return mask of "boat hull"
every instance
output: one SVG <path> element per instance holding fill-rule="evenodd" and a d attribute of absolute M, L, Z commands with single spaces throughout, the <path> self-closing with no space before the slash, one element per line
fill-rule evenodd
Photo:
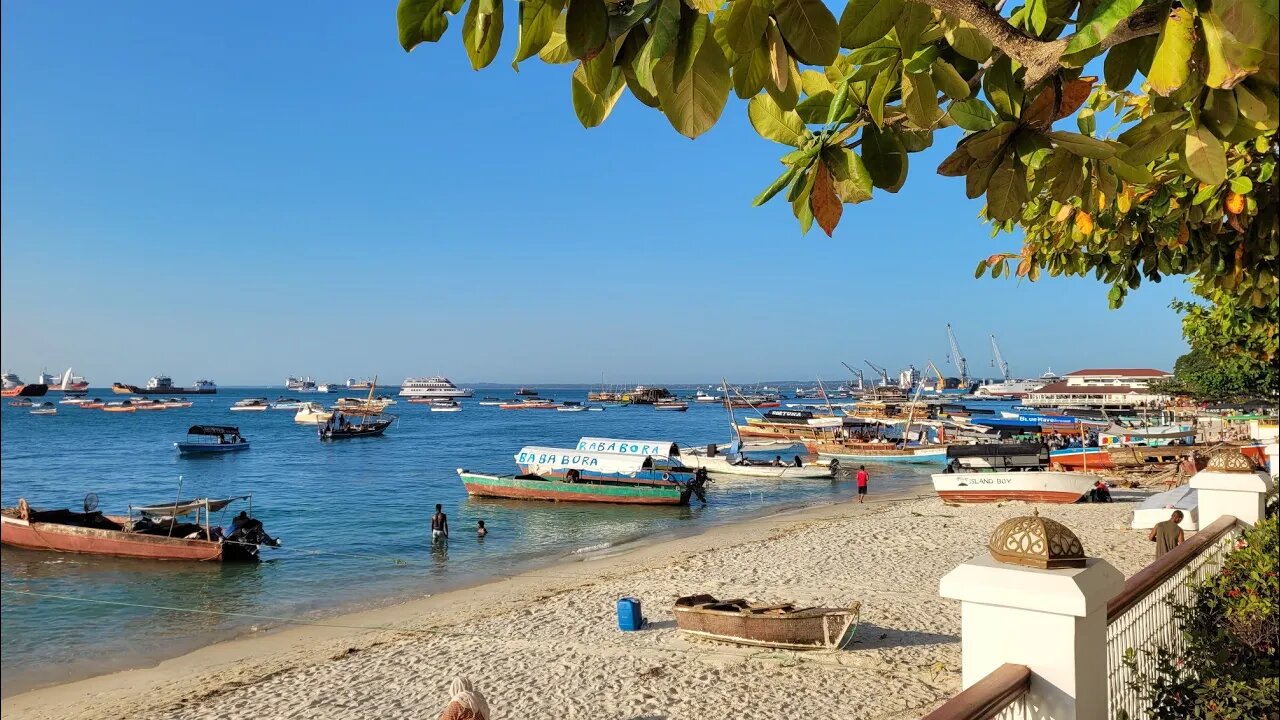
<path fill-rule="evenodd" d="M 829 465 L 811 465 L 799 467 L 792 465 L 777 466 L 769 465 L 735 465 L 723 457 L 709 457 L 697 455 L 682 455 L 678 458 L 685 467 L 702 468 L 713 474 L 780 479 L 820 479 L 834 477 L 834 471 Z"/>
<path fill-rule="evenodd" d="M 175 446 L 181 454 L 216 454 L 234 452 L 250 449 L 250 442 L 238 443 L 228 443 L 224 444 L 208 443 L 175 442 Z"/>
<path fill-rule="evenodd" d="M 217 394 L 217 388 L 183 388 L 175 387 L 159 389 L 151 389 L 118 383 L 114 383 L 111 388 L 113 393 L 120 394 L 151 395 L 196 395 Z"/>
<path fill-rule="evenodd" d="M 1108 450 L 1103 448 L 1083 448 L 1076 447 L 1050 451 L 1050 463 L 1066 470 L 1082 470 L 1089 469 L 1096 470 L 1113 468 L 1114 464 Z"/>
<path fill-rule="evenodd" d="M 940 473 L 932 475 L 934 488 L 943 501 L 958 503 L 984 503 L 1015 500 L 1030 502 L 1058 504 L 1068 504 L 1076 502 L 1090 490 L 1097 478 L 1091 474 L 1051 471 Z"/>
<path fill-rule="evenodd" d="M 30 522 L 4 515 L 0 517 L 0 543 L 9 546 L 35 550 L 149 559 L 219 562 L 229 558 L 224 557 L 224 547 L 222 543 L 203 540 L 192 540 L 62 525 L 54 523 Z"/>
<path fill-rule="evenodd" d="M 947 461 L 946 448 L 942 446 L 903 450 L 895 448 L 877 449 L 849 449 L 843 450 L 821 449 L 825 446 L 816 446 L 819 458 L 838 460 L 842 463 L 860 462 L 929 463 L 943 463 Z"/>
<path fill-rule="evenodd" d="M 9 388 L 3 390 L 0 396 L 7 397 L 38 397 L 46 395 L 49 390 L 49 386 L 42 384 L 35 383 L 33 384 L 24 384 Z"/>
<path fill-rule="evenodd" d="M 810 608 L 797 610 L 754 606 L 744 601 L 717 603 L 713 597 L 704 595 L 679 598 L 673 608 L 677 628 L 684 634 L 730 643 L 798 650 L 845 649 L 853 642 L 860 614 L 860 605 L 856 603 L 851 608 Z M 736 603 L 748 606 L 737 610 L 732 607 Z"/>
<path fill-rule="evenodd" d="M 688 503 L 690 492 L 686 489 L 671 483 L 667 486 L 580 482 L 573 483 L 533 476 L 499 476 L 475 473 L 459 470 L 459 475 L 469 495 L 479 497 L 566 502 L 582 502 L 624 504 L 665 505 L 683 505 Z"/>

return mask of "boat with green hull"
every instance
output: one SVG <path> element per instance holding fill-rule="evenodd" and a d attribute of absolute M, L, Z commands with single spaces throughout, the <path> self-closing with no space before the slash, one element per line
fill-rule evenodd
<path fill-rule="evenodd" d="M 665 458 L 644 454 L 626 454 L 540 447 L 524 447 L 514 457 L 520 473 L 507 475 L 478 473 L 463 469 L 457 471 L 469 495 L 483 497 L 553 501 L 664 505 L 686 505 L 693 496 L 705 503 L 706 472 L 684 467 Z"/>
<path fill-rule="evenodd" d="M 659 505 L 686 505 L 695 489 L 689 484 L 628 484 L 599 481 L 572 482 L 535 475 L 490 475 L 459 469 L 458 473 L 469 495 L 478 497 L 569 502 L 586 502 Z"/>

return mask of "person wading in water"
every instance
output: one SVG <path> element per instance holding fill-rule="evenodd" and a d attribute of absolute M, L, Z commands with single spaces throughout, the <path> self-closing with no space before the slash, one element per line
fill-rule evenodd
<path fill-rule="evenodd" d="M 443 538 L 448 539 L 448 526 L 447 515 L 443 513 L 441 504 L 437 504 L 435 508 L 435 512 L 431 519 L 431 529 L 433 542 Z"/>

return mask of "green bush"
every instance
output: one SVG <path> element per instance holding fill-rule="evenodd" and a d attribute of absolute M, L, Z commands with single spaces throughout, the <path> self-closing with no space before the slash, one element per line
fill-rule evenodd
<path fill-rule="evenodd" d="M 1280 575 L 1277 568 L 1280 546 L 1277 518 L 1274 513 L 1246 532 L 1229 553 L 1220 572 L 1194 588 L 1190 603 L 1174 605 L 1175 614 L 1182 628 L 1184 648 L 1180 653 L 1161 646 L 1152 653 L 1156 668 L 1150 675 L 1138 672 L 1132 650 L 1125 661 L 1137 675 L 1132 687 L 1140 693 L 1154 718 L 1201 718 L 1208 719 L 1263 718 L 1280 719 L 1280 658 L 1276 655 L 1280 639 Z"/>

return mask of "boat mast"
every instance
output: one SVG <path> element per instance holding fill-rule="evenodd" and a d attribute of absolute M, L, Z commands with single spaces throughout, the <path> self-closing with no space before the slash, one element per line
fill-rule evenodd
<path fill-rule="evenodd" d="M 722 376 L 722 386 L 727 389 L 723 396 L 726 412 L 727 412 L 733 434 L 737 441 L 739 453 L 743 452 L 743 442 L 736 424 L 736 419 L 732 411 L 731 399 L 727 390 L 730 387 L 726 378 Z"/>
<path fill-rule="evenodd" d="M 912 425 L 916 404 L 925 384 L 922 382 L 917 384 L 915 396 L 912 398 L 907 421 L 903 434 L 903 448 L 905 449 L 909 441 L 909 433 Z"/>
<path fill-rule="evenodd" d="M 835 412 L 830 400 L 829 396 L 826 391 L 820 378 L 817 378 L 818 387 L 826 403 L 829 413 L 834 417 Z"/>

